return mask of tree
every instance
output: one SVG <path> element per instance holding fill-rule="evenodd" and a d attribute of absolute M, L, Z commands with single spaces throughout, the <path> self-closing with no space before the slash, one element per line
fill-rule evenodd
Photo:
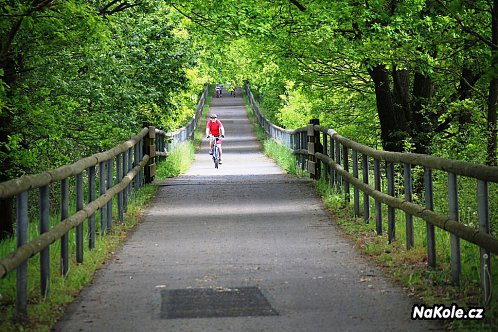
<path fill-rule="evenodd" d="M 492 45 L 491 17 L 486 13 L 493 12 L 492 3 L 485 1 L 443 1 L 423 0 L 401 1 L 315 1 L 299 6 L 292 1 L 281 0 L 272 2 L 224 1 L 221 7 L 193 0 L 187 4 L 173 2 L 173 6 L 207 31 L 217 31 L 217 46 L 221 38 L 231 42 L 236 39 L 247 40 L 246 46 L 257 40 L 259 53 L 245 51 L 246 62 L 259 67 L 257 72 L 246 77 L 258 88 L 266 88 L 265 97 L 271 99 L 269 91 L 274 90 L 273 96 L 286 95 L 286 81 L 295 81 L 294 88 L 304 91 L 315 99 L 312 112 L 335 123 L 341 123 L 340 117 L 350 116 L 352 102 L 362 107 L 362 116 L 354 116 L 359 126 L 362 117 L 370 118 L 373 108 L 365 102 L 374 94 L 380 138 L 385 149 L 397 151 L 409 150 L 422 153 L 434 153 L 437 148 L 432 141 L 444 139 L 449 142 L 455 137 L 462 141 L 468 140 L 470 135 L 487 132 L 488 155 L 491 160 L 495 144 L 494 95 L 491 88 L 487 99 L 482 98 L 482 91 L 488 80 L 495 65 L 487 47 Z M 324 100 L 343 100 L 348 104 L 335 108 L 332 116 Z M 468 130 L 483 127 L 480 108 L 488 104 L 487 130 Z M 277 69 L 271 78 L 261 78 L 259 74 L 271 64 Z M 283 103 L 272 103 L 276 108 L 273 113 L 281 112 Z M 274 81 L 269 85 L 261 84 L 265 79 Z M 440 152 L 447 153 L 443 147 Z"/>

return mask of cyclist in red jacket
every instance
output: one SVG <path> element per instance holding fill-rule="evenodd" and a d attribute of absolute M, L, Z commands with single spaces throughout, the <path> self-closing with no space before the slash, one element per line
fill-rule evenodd
<path fill-rule="evenodd" d="M 218 137 L 224 137 L 224 129 L 223 125 L 220 120 L 217 119 L 217 115 L 216 114 L 212 114 L 210 116 L 210 120 L 207 122 L 206 127 L 206 135 L 209 139 L 211 137 L 209 136 Z M 217 142 L 219 149 L 219 161 L 221 165 L 222 159 L 221 138 L 220 140 L 219 138 Z M 211 139 L 210 142 L 210 152 L 208 153 L 212 154 L 213 142 L 214 144 L 215 139 Z"/>

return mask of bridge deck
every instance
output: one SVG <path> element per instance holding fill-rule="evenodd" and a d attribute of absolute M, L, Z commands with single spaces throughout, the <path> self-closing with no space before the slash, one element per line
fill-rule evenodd
<path fill-rule="evenodd" d="M 357 254 L 350 244 L 340 236 L 330 216 L 323 207 L 308 180 L 285 175 L 275 164 L 260 152 L 260 145 L 246 116 L 242 98 L 227 95 L 213 99 L 211 112 L 216 112 L 226 128 L 223 163 L 217 171 L 207 153 L 207 140 L 196 156 L 196 160 L 185 175 L 162 182 L 158 193 L 140 225 L 112 261 L 97 273 L 94 281 L 69 308 L 55 329 L 61 331 L 375 331 L 381 330 L 410 331 L 439 330 L 441 326 L 430 322 L 410 320 L 412 299 L 384 278 L 378 270 Z"/>

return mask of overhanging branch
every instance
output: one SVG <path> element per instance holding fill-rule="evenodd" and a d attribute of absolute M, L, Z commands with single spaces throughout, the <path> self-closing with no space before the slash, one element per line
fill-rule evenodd
<path fill-rule="evenodd" d="M 474 30 L 468 27 L 460 17 L 456 14 L 451 12 L 451 11 L 446 4 L 439 0 L 435 1 L 448 12 L 450 16 L 451 16 L 455 19 L 462 29 L 463 31 L 468 33 L 475 37 L 484 43 L 489 46 L 494 50 L 498 50 L 498 45 L 495 44 L 484 36 L 480 34 Z"/>
<path fill-rule="evenodd" d="M 307 9 L 304 6 L 297 1 L 295 0 L 290 0 L 291 3 L 295 5 L 295 6 L 299 8 L 300 11 L 304 12 Z"/>

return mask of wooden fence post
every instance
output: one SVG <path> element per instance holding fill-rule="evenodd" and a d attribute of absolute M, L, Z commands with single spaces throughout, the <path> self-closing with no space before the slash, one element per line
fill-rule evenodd
<path fill-rule="evenodd" d="M 310 173 L 310 177 L 316 180 L 320 180 L 320 161 L 316 159 L 315 154 L 318 152 L 323 153 L 323 147 L 320 141 L 320 132 L 314 130 L 314 125 L 319 125 L 319 119 L 312 119 L 309 124 L 307 132 L 308 138 L 308 172 Z"/>
<path fill-rule="evenodd" d="M 24 261 L 17 269 L 16 282 L 17 295 L 15 304 L 16 310 L 16 318 L 22 321 L 27 320 L 28 287 L 28 262 Z M 16 233 L 17 239 L 17 247 L 20 247 L 28 242 L 28 192 L 25 191 L 17 195 L 17 201 L 16 205 L 17 215 L 17 229 Z"/>
<path fill-rule="evenodd" d="M 460 222 L 459 215 L 458 188 L 458 182 L 456 173 L 448 173 L 448 201 L 449 216 L 450 220 Z M 460 286 L 461 262 L 460 239 L 456 234 L 451 234 L 450 238 L 451 258 L 452 282 L 454 286 Z"/>
<path fill-rule="evenodd" d="M 479 230 L 489 235 L 491 230 L 490 225 L 489 198 L 489 190 L 487 181 L 479 180 L 478 179 L 477 184 L 478 193 L 477 191 Z M 491 266 L 491 252 L 480 247 L 480 256 L 481 284 L 483 301 L 487 306 L 492 298 L 492 293 Z"/>
<path fill-rule="evenodd" d="M 145 183 L 151 183 L 154 179 L 156 167 L 155 160 L 156 151 L 155 144 L 155 127 L 150 124 L 148 121 L 144 122 L 144 127 L 148 127 L 149 131 L 144 140 L 144 155 L 147 154 L 150 158 L 148 163 L 145 169 Z"/>
<path fill-rule="evenodd" d="M 61 237 L 60 250 L 60 268 L 61 276 L 66 278 L 69 268 L 69 247 L 68 243 L 70 235 L 66 234 Z M 60 204 L 61 218 L 61 222 L 69 217 L 69 178 L 61 179 L 61 200 Z"/>

